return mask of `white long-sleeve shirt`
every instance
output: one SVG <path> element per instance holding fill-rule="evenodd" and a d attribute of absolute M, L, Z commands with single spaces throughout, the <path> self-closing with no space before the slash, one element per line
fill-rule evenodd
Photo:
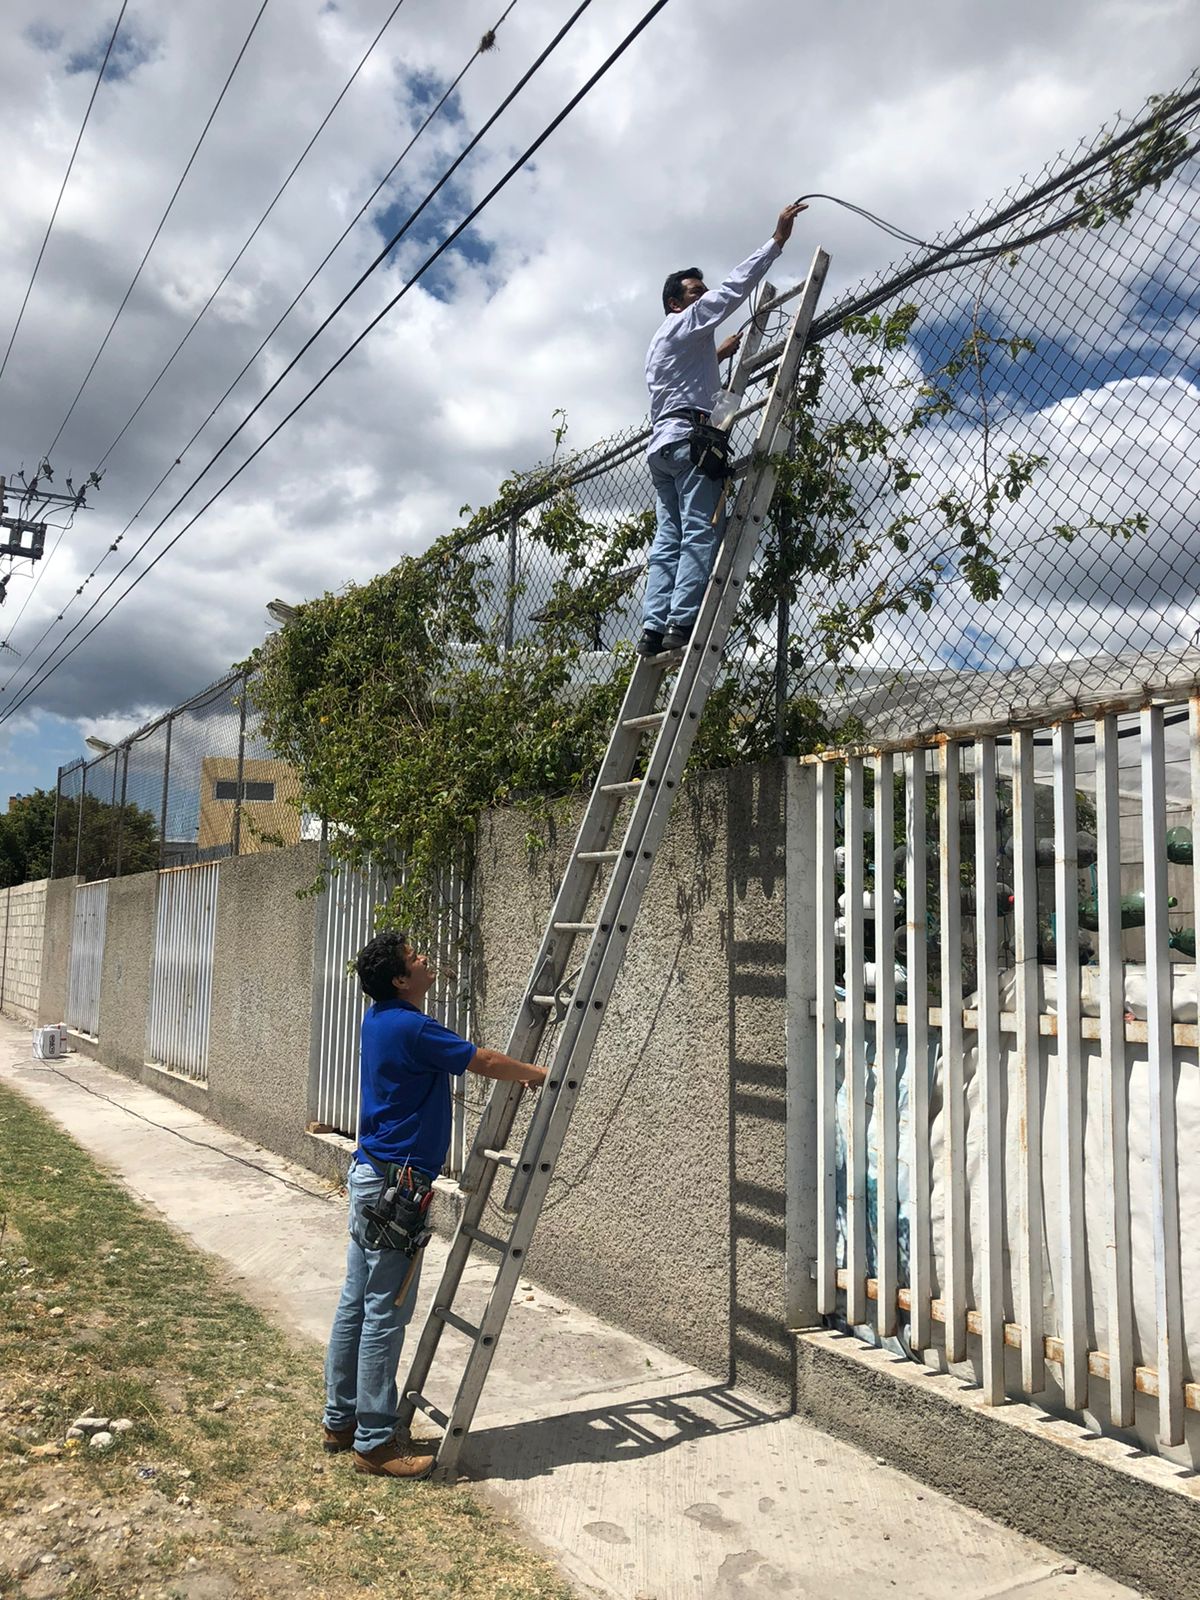
<path fill-rule="evenodd" d="M 782 251 L 773 238 L 735 268 L 719 286 L 708 291 L 680 312 L 669 313 L 651 340 L 646 356 L 645 373 L 650 396 L 651 435 L 647 447 L 648 455 L 689 434 L 692 426 L 686 418 L 665 415 L 681 409 L 711 411 L 721 384 L 714 329 L 744 301 Z"/>

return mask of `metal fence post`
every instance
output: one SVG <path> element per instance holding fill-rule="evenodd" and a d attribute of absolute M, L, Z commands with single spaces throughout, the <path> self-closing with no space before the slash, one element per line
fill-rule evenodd
<path fill-rule="evenodd" d="M 59 831 L 59 822 L 61 806 L 61 790 L 63 769 L 60 765 L 57 775 L 54 818 L 50 867 L 50 879 L 55 878 L 58 861 Z"/>
<path fill-rule="evenodd" d="M 113 876 L 120 876 L 121 872 L 123 841 L 123 831 L 127 793 L 129 744 L 120 747 L 122 763 L 121 796 L 116 820 L 117 836 Z"/>
<path fill-rule="evenodd" d="M 238 760 L 233 819 L 231 833 L 231 855 L 235 857 L 240 854 L 240 837 L 243 800 L 246 717 L 247 680 L 244 676 L 241 681 Z"/>
<path fill-rule="evenodd" d="M 504 645 L 506 651 L 511 651 L 514 642 L 515 602 L 515 590 L 518 560 L 519 519 L 515 513 L 509 520 L 507 560 L 507 578 L 505 608 Z"/>
<path fill-rule="evenodd" d="M 163 781 L 160 822 L 160 868 L 165 864 L 167 840 L 167 815 L 173 720 L 173 715 L 166 718 L 166 741 L 163 768 Z"/>
<path fill-rule="evenodd" d="M 75 856 L 75 877 L 80 875 L 81 852 L 83 833 L 84 803 L 86 798 L 87 780 L 87 769 L 86 764 L 81 770 L 81 783 L 78 809 L 76 851 Z"/>
<path fill-rule="evenodd" d="M 788 695 L 788 641 L 790 634 L 790 602 L 787 590 L 787 576 L 785 558 L 790 550 L 793 527 L 790 504 L 784 502 L 776 521 L 777 556 L 779 567 L 776 619 L 776 651 L 774 701 L 775 747 L 778 755 L 785 754 L 786 732 L 786 714 Z M 794 458 L 796 450 L 796 428 L 794 420 L 789 427 L 789 440 L 786 457 L 789 462 Z"/>

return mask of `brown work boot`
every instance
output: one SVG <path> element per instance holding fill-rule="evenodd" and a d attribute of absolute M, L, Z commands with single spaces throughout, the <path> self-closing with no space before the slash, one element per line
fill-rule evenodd
<path fill-rule="evenodd" d="M 416 1445 L 395 1439 L 366 1453 L 353 1450 L 353 1469 L 360 1473 L 412 1480 L 424 1478 L 433 1470 L 436 1457 L 432 1454 L 420 1454 Z"/>
<path fill-rule="evenodd" d="M 328 1426 L 323 1424 L 323 1449 L 328 1453 L 340 1453 L 352 1448 L 355 1434 L 355 1426 L 352 1424 L 342 1430 L 331 1430 Z"/>

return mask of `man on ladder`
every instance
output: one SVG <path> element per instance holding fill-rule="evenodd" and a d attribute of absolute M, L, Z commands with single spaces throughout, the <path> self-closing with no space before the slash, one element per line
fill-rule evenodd
<path fill-rule="evenodd" d="M 648 445 L 648 463 L 656 494 L 656 531 L 651 548 L 639 654 L 650 655 L 680 649 L 688 643 L 721 539 L 718 512 L 725 471 L 710 476 L 702 459 L 704 440 L 696 429 L 708 424 L 720 389 L 719 361 L 735 353 L 742 335 L 734 334 L 717 349 L 713 330 L 748 297 L 790 238 L 796 216 L 807 207 L 798 201 L 782 209 L 772 237 L 740 265 L 713 291 L 706 288 L 700 268 L 685 268 L 668 276 L 662 290 L 665 319 L 650 342 L 645 369 L 650 398 L 651 434 Z"/>
<path fill-rule="evenodd" d="M 469 1071 L 494 1080 L 541 1087 L 546 1069 L 470 1043 L 423 1012 L 419 1006 L 437 977 L 426 956 L 416 953 L 400 934 L 388 932 L 373 938 L 356 957 L 356 969 L 365 994 L 373 1000 L 362 1023 L 359 1140 L 347 1179 L 350 1205 L 347 1271 L 327 1350 L 324 1448 L 331 1453 L 353 1450 L 353 1468 L 365 1474 L 409 1479 L 424 1477 L 434 1466 L 434 1456 L 413 1450 L 396 1438 L 398 1418 L 397 1367 L 417 1293 L 421 1249 L 429 1236 L 423 1224 L 434 1179 L 445 1163 L 451 1132 L 450 1079 Z"/>

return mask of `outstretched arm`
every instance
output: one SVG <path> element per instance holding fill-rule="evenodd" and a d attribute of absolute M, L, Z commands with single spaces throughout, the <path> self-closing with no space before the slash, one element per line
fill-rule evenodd
<path fill-rule="evenodd" d="M 716 326 L 733 310 L 745 300 L 779 254 L 790 235 L 796 216 L 807 207 L 801 202 L 795 202 L 781 210 L 773 236 L 757 251 L 736 267 L 720 285 L 708 291 L 678 314 L 680 332 L 695 331 Z"/>
<path fill-rule="evenodd" d="M 541 1086 L 547 1076 L 545 1068 L 513 1058 L 501 1052 L 484 1047 L 477 1047 L 474 1055 L 468 1066 L 469 1071 L 488 1078 L 508 1082 L 516 1082 L 536 1088 Z"/>

